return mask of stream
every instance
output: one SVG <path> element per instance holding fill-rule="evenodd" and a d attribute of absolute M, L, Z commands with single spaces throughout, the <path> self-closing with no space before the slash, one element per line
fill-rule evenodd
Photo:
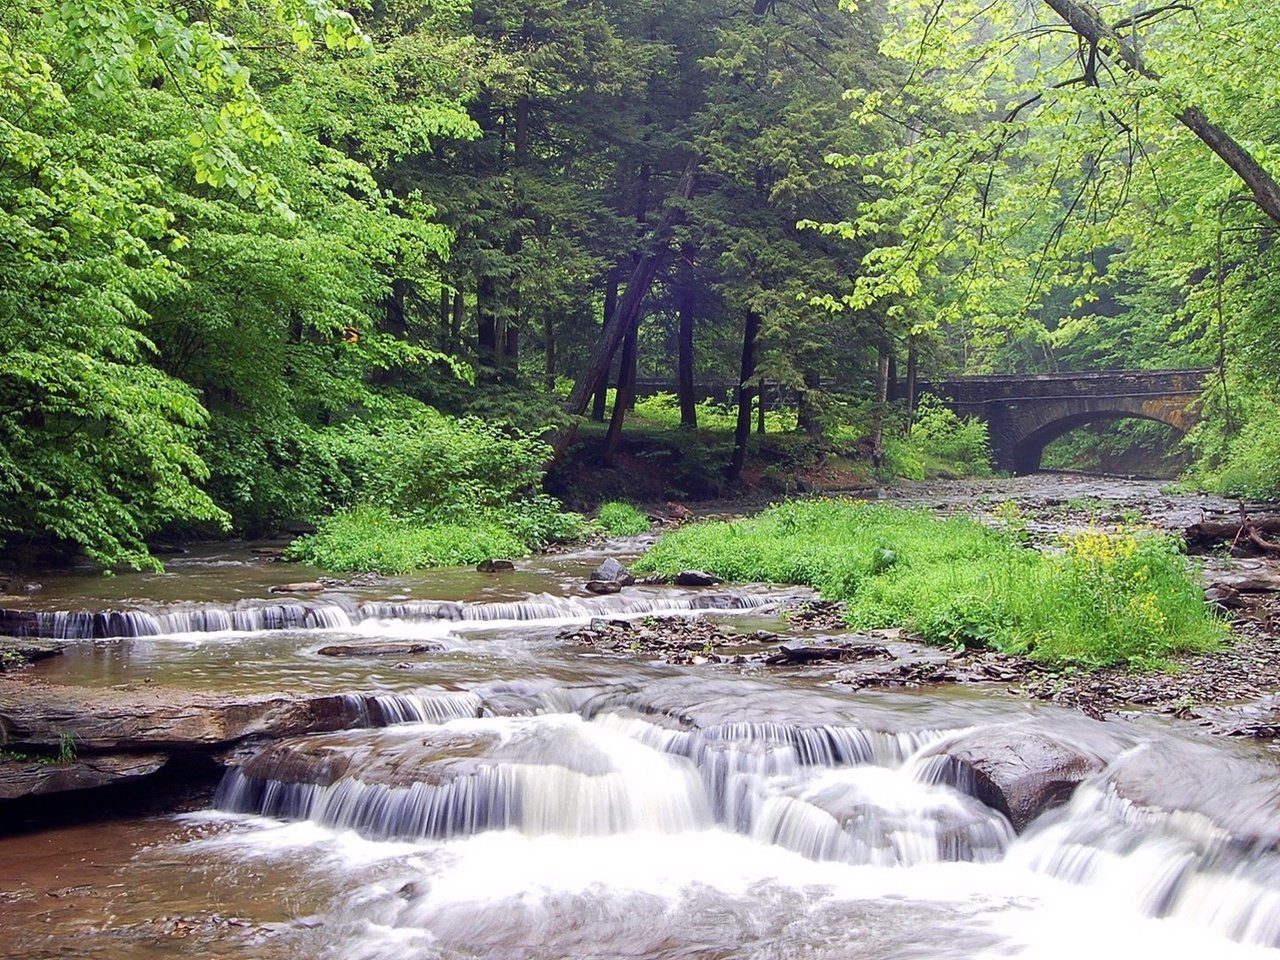
<path fill-rule="evenodd" d="M 101 693 L 167 689 L 244 697 L 284 690 L 353 697 L 352 727 L 250 744 L 223 759 L 231 764 L 206 809 L 165 816 L 136 816 L 0 836 L 0 956 L 19 958 L 438 958 L 732 960 L 1027 957 L 1276 958 L 1280 940 L 1280 773 L 1276 752 L 1261 743 L 1210 736 L 1167 716 L 1139 712 L 1103 722 L 1015 695 L 999 684 L 856 690 L 832 683 L 830 671 L 747 662 L 682 665 L 579 645 L 561 634 L 594 618 L 710 617 L 734 635 L 793 632 L 780 611 L 806 592 L 755 585 L 700 588 L 631 586 L 612 596 L 589 596 L 582 585 L 604 557 L 635 558 L 649 541 L 638 538 L 518 562 L 515 572 L 439 571 L 295 595 L 270 591 L 321 573 L 251 555 L 243 545 L 198 548 L 169 560 L 166 574 L 50 576 L 21 604 L 41 633 L 70 641 L 65 653 L 28 668 L 25 679 Z M 1017 830 L 951 763 L 961 744 L 1038 742 L 1044 736 L 1098 762 L 1069 800 Z M 393 656 L 359 655 L 373 642 L 423 648 Z M 1197 512 L 1192 499 L 1166 498 L 1177 518 Z M 357 647 L 351 657 L 320 654 L 333 644 Z"/>

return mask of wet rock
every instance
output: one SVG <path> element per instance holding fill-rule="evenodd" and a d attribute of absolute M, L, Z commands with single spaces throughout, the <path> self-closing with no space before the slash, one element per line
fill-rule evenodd
<path fill-rule="evenodd" d="M 443 651 L 447 648 L 441 643 L 429 641 L 407 641 L 401 642 L 378 642 L 330 645 L 321 648 L 316 652 L 320 655 L 331 657 L 359 657 L 402 656 Z"/>
<path fill-rule="evenodd" d="M 799 629 L 833 631 L 847 629 L 847 624 L 844 617 L 846 608 L 842 602 L 838 602 L 814 599 L 805 601 L 791 606 L 783 613 L 792 626 Z"/>
<path fill-rule="evenodd" d="M 1052 735 L 1025 727 L 988 727 L 945 742 L 937 748 L 930 766 L 930 778 L 935 782 L 945 783 L 970 795 L 1004 814 L 1017 832 L 1022 832 L 1034 819 L 1047 810 L 1065 803 L 1080 783 L 1105 769 L 1107 760 L 1092 750 Z"/>
<path fill-rule="evenodd" d="M 278 558 L 284 554 L 284 547 L 274 546 L 260 546 L 251 548 L 251 554 L 258 557 L 271 559 Z"/>
<path fill-rule="evenodd" d="M 207 750 L 229 745 L 251 737 L 277 737 L 342 729 L 367 724 L 368 707 L 360 697 L 337 695 L 300 695 L 282 694 L 213 696 L 154 686 L 138 690 L 97 689 L 33 683 L 0 678 L 0 729 L 10 750 L 56 751 L 67 734 L 73 736 L 80 755 L 95 753 Z"/>
<path fill-rule="evenodd" d="M 515 570 L 515 565 L 513 561 L 506 559 L 498 559 L 492 558 L 485 560 L 478 564 L 476 568 L 478 572 L 489 573 L 506 572 Z"/>
<path fill-rule="evenodd" d="M 38 796 L 99 787 L 156 773 L 168 760 L 168 755 L 163 753 L 94 756 L 60 763 L 49 760 L 20 760 L 0 762 L 0 799 L 9 800 L 27 796 Z"/>
<path fill-rule="evenodd" d="M 1204 592 L 1205 602 L 1224 610 L 1238 609 L 1244 606 L 1244 602 L 1236 588 L 1221 583 L 1208 586 Z"/>
<path fill-rule="evenodd" d="M 316 593 L 321 592 L 327 589 L 324 583 L 317 581 L 310 581 L 306 582 L 299 582 L 276 585 L 269 587 L 269 592 L 274 594 L 311 593 Z"/>
<path fill-rule="evenodd" d="M 722 583 L 723 579 L 704 571 L 698 570 L 683 570 L 676 574 L 674 581 L 676 585 L 681 586 L 701 587 L 712 586 Z"/>
<path fill-rule="evenodd" d="M 892 655 L 884 647 L 874 644 L 842 644 L 830 646 L 781 647 L 780 652 L 767 657 L 764 662 L 769 665 L 793 665 L 817 662 L 846 662 L 873 659 L 892 659 Z"/>
<path fill-rule="evenodd" d="M 23 584 L 22 591 L 26 593 L 34 593 L 43 590 L 43 585 L 37 582 L 30 582 Z"/>
<path fill-rule="evenodd" d="M 585 588 L 589 593 L 600 595 L 615 594 L 621 591 L 622 584 L 612 580 L 606 580 L 594 579 L 585 583 Z"/>
<path fill-rule="evenodd" d="M 591 581 L 616 582 L 624 586 L 634 584 L 635 578 L 626 567 L 613 557 L 604 560 L 593 572 L 591 576 Z"/>
<path fill-rule="evenodd" d="M 61 655 L 63 651 L 61 644 L 55 641 L 49 641 L 0 637 L 0 672 L 51 657 Z"/>

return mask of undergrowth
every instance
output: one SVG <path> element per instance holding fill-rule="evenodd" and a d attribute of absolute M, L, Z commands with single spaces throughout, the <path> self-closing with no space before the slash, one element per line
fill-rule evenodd
<path fill-rule="evenodd" d="M 633 505 L 620 501 L 610 501 L 600 507 L 597 516 L 597 523 L 604 533 L 611 536 L 634 536 L 648 531 L 649 523 L 647 516 Z"/>
<path fill-rule="evenodd" d="M 1226 631 L 1208 609 L 1176 540 L 1143 530 L 1113 534 L 1092 530 L 1063 539 L 1061 552 L 1041 552 L 1024 546 L 1015 532 L 996 531 L 967 518 L 939 519 L 925 512 L 849 501 L 786 502 L 746 521 L 701 523 L 669 533 L 633 567 L 638 571 L 672 574 L 694 566 L 730 580 L 807 584 L 827 598 L 846 602 L 849 625 L 864 629 L 904 626 L 927 642 L 1024 654 L 1049 665 L 1091 668 L 1119 664 L 1141 669 L 1165 666 L 1170 655 L 1215 647 Z"/>

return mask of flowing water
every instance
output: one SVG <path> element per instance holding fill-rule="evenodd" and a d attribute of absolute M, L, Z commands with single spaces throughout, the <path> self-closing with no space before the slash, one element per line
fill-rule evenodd
<path fill-rule="evenodd" d="M 236 694 L 278 689 L 350 693 L 366 706 L 362 728 L 286 739 L 263 748 L 225 776 L 208 811 L 172 817 L 119 820 L 0 838 L 0 955 L 13 957 L 420 958 L 726 958 L 1280 957 L 1280 783 L 1276 756 L 1255 745 L 1208 739 L 1155 716 L 1100 723 L 985 688 L 850 692 L 809 671 L 726 664 L 679 667 L 578 646 L 556 635 L 593 617 L 712 616 L 733 630 L 786 629 L 774 606 L 786 593 L 764 588 L 692 591 L 632 587 L 615 596 L 591 599 L 578 586 L 603 553 L 636 551 L 635 542 L 533 562 L 505 577 L 457 571 L 298 598 L 269 598 L 266 587 L 309 575 L 284 565 L 202 556 L 174 564 L 169 575 L 114 583 L 109 616 L 57 611 L 104 608 L 101 583 L 72 579 L 50 584 L 31 632 L 76 638 L 67 655 L 37 666 L 41 678 L 93 688 L 146 683 Z M 1106 769 L 1021 834 L 947 770 L 946 753 L 959 738 L 987 732 L 1047 732 L 1108 759 Z M 324 657 L 317 650 L 338 641 L 430 640 L 440 649 L 406 658 Z"/>

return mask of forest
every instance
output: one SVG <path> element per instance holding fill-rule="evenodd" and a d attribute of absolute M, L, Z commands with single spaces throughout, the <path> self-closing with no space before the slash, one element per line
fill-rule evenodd
<path fill-rule="evenodd" d="M 12 556 L 83 557 L 103 566 L 154 567 L 157 543 L 314 529 L 292 549 L 324 566 L 399 569 L 510 554 L 575 536 L 600 500 L 721 496 L 751 488 L 791 494 L 807 469 L 865 479 L 990 471 L 983 424 L 957 417 L 926 394 L 928 380 L 953 375 L 1179 367 L 1209 368 L 1197 426 L 1183 439 L 1131 419 L 1068 439 L 1051 462 L 1069 466 L 1115 447 L 1178 448 L 1188 485 L 1262 499 L 1280 492 L 1276 159 L 1279 4 L 1213 0 L 1164 4 L 1062 0 L 647 0 L 382 0 L 342 7 L 325 0 L 0 2 L 0 455 L 0 544 Z M 648 491 L 627 484 L 662 460 L 665 485 Z"/>

